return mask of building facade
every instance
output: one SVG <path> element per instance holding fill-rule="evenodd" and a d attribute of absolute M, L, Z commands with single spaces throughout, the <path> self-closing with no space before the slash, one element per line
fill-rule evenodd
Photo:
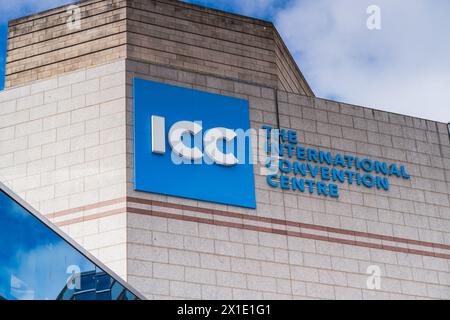
<path fill-rule="evenodd" d="M 450 299 L 450 140 L 447 124 L 316 98 L 272 23 L 170 0 L 89 0 L 12 21 L 9 25 L 5 91 L 0 92 L 0 180 L 92 254 L 149 299 L 183 298 L 196 299 Z M 166 121 L 165 135 L 184 102 L 188 105 L 203 106 L 193 119 L 187 113 L 175 121 L 204 121 L 205 130 L 212 123 L 219 128 L 224 118 L 244 119 L 247 111 L 249 128 L 266 132 L 271 128 L 280 128 L 278 170 L 271 172 L 259 161 L 253 163 L 250 180 L 241 179 L 234 167 L 211 164 L 212 175 L 220 177 L 212 183 L 201 176 L 205 165 L 197 165 L 198 173 L 172 175 L 173 169 L 147 163 L 155 158 L 155 141 L 137 142 L 137 135 L 156 126 L 148 116 L 142 125 L 135 111 L 142 108 L 146 116 L 156 107 Z M 245 181 L 253 183 L 246 202 L 236 192 Z M 227 116 L 227 103 L 241 106 L 237 117 Z M 70 24 L 72 14 L 80 14 L 80 26 Z M 225 100 L 223 113 L 214 103 Z M 142 158 L 136 155 L 143 147 L 147 153 Z"/>

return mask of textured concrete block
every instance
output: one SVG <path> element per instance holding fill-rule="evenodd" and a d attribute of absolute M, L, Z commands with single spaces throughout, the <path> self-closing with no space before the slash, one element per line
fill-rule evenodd
<path fill-rule="evenodd" d="M 100 88 L 100 80 L 97 78 L 88 81 L 84 81 L 79 83 L 73 84 L 71 89 L 72 91 L 72 96 L 77 97 L 75 96 L 85 95 L 89 93 L 95 92 L 99 90 Z"/>
<path fill-rule="evenodd" d="M 60 87 L 56 89 L 45 91 L 44 96 L 44 103 L 50 103 L 55 102 L 61 100 L 67 99 L 71 97 L 71 89 L 70 85 L 65 87 Z"/>
<path fill-rule="evenodd" d="M 184 267 L 175 265 L 167 264 L 154 263 L 153 266 L 153 276 L 156 278 L 183 281 L 185 278 Z"/>
<path fill-rule="evenodd" d="M 314 298 L 330 299 L 334 299 L 336 298 L 334 290 L 335 289 L 331 286 L 314 283 L 307 283 L 306 288 L 307 295 Z"/>
<path fill-rule="evenodd" d="M 218 270 L 229 271 L 231 270 L 230 263 L 230 259 L 229 257 L 213 255 L 211 254 L 202 254 L 200 255 L 201 267 L 209 269 Z"/>
<path fill-rule="evenodd" d="M 249 275 L 247 277 L 247 285 L 249 289 L 257 291 L 267 291 L 276 292 L 276 282 L 274 278 Z"/>
<path fill-rule="evenodd" d="M 30 96 L 26 96 L 22 98 L 18 99 L 16 104 L 17 106 L 17 110 L 22 110 L 27 109 L 41 105 L 44 103 L 44 94 L 42 93 L 38 93 Z"/>

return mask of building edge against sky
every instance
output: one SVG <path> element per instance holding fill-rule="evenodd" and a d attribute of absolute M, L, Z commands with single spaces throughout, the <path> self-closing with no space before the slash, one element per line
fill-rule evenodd
<path fill-rule="evenodd" d="M 350 298 L 354 299 L 427 298 L 450 298 L 450 140 L 446 124 L 316 98 L 271 23 L 176 1 L 89 0 L 80 2 L 81 29 L 67 28 L 67 6 L 11 21 L 9 27 L 5 90 L 0 93 L 0 179 L 82 246 L 148 298 L 258 299 L 265 298 Z M 135 122 L 136 98 L 132 80 L 136 78 L 242 99 L 249 103 L 250 128 L 258 129 L 265 125 L 297 132 L 296 146 L 377 161 L 403 168 L 410 178 L 389 177 L 389 190 L 379 190 L 360 183 L 338 183 L 339 198 L 283 188 L 280 181 L 271 185 L 258 164 L 254 166 L 256 209 L 176 197 L 168 194 L 138 192 L 135 188 Z M 367 271 L 374 266 L 381 271 L 381 288 L 369 288 Z M 312 157 L 303 161 L 313 166 L 318 162 Z"/>
<path fill-rule="evenodd" d="M 0 299 L 15 300 L 129 300 L 144 299 L 141 295 L 85 250 L 69 237 L 64 234 L 43 216 L 27 204 L 4 185 L 0 183 L 0 199 L 2 210 L 1 222 L 2 246 L 0 286 Z"/>

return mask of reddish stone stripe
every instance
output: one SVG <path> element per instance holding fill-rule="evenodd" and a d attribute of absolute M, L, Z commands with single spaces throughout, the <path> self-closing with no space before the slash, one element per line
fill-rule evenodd
<path fill-rule="evenodd" d="M 321 231 L 339 234 L 389 241 L 434 248 L 450 250 L 450 245 L 429 242 L 403 238 L 370 233 L 337 228 L 304 223 L 271 218 L 265 217 L 261 217 L 224 211 L 213 209 L 199 208 L 191 206 L 168 203 L 158 201 L 129 197 L 128 196 L 127 201 L 135 203 L 158 206 L 168 208 L 178 209 L 210 214 L 215 215 L 246 220 L 256 221 L 295 227 Z"/>
<path fill-rule="evenodd" d="M 63 221 L 55 223 L 55 225 L 59 227 L 63 226 L 82 222 L 97 219 L 114 215 L 126 212 L 126 208 L 117 208 L 119 209 L 114 209 L 91 215 L 90 215 L 86 217 L 81 217 Z"/>
<path fill-rule="evenodd" d="M 337 243 L 362 247 L 398 252 L 441 258 L 450 260 L 450 254 L 444 254 L 406 248 L 363 242 L 318 235 L 310 234 L 302 232 L 296 232 L 278 229 L 242 224 L 196 217 L 189 217 L 182 215 L 151 210 L 128 207 L 127 212 L 143 215 L 165 218 L 208 224 L 243 229 L 247 230 L 277 234 L 301 238 Z"/>
<path fill-rule="evenodd" d="M 135 203 L 174 209 L 184 210 L 232 218 L 282 225 L 314 230 L 359 237 L 402 243 L 433 248 L 439 249 L 450 250 L 450 245 L 429 242 L 383 235 L 330 227 L 304 223 L 272 218 L 255 216 L 212 209 L 202 208 L 184 205 L 131 197 L 124 197 L 115 199 L 61 211 L 46 216 L 51 219 L 74 213 L 81 211 L 85 211 L 107 206 L 120 203 L 125 201 Z M 79 220 L 82 218 L 77 218 L 58 223 L 58 226 L 70 224 L 85 221 L 89 218 L 85 216 L 84 220 Z M 193 221 L 198 218 L 184 216 L 186 221 Z M 235 223 L 236 228 L 242 228 L 243 224 Z M 217 225 L 221 225 L 222 221 L 212 220 Z M 341 242 L 351 240 L 340 239 Z M 278 229 L 270 229 L 277 230 L 273 233 L 279 232 Z M 96 218 L 96 215 L 91 216 Z"/>
<path fill-rule="evenodd" d="M 121 197 L 123 198 L 120 198 L 99 202 L 92 204 L 73 208 L 56 212 L 45 215 L 47 218 L 51 219 L 62 216 L 83 211 L 91 210 L 94 209 L 124 202 L 128 199 L 125 197 Z"/>

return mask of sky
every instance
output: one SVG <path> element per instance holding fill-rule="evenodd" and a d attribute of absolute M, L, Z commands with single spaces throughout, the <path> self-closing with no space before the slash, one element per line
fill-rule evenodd
<path fill-rule="evenodd" d="M 445 0 L 241 0 L 183 0 L 191 3 L 198 4 L 272 21 L 276 26 L 313 90 L 318 97 L 400 113 L 443 122 L 450 122 L 450 1 Z M 0 0 L 0 74 L 4 74 L 4 63 L 6 36 L 6 20 L 72 2 L 68 0 Z M 367 20 L 376 25 L 376 29 L 368 29 Z M 375 5 L 379 15 L 374 15 L 374 11 L 366 11 Z"/>

